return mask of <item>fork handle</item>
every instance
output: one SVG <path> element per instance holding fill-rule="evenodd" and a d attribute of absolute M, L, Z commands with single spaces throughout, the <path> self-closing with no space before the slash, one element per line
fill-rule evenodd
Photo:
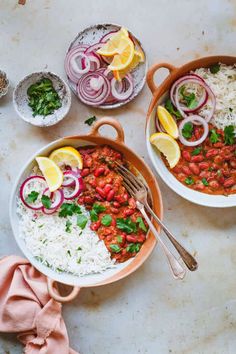
<path fill-rule="evenodd" d="M 178 252 L 184 262 L 190 271 L 194 271 L 198 268 L 198 264 L 194 257 L 177 241 L 173 235 L 168 229 L 165 225 L 153 211 L 147 202 L 146 204 L 145 202 L 145 206 L 150 213 L 153 217 L 158 223 L 162 228 L 167 236 Z"/>
<path fill-rule="evenodd" d="M 140 211 L 144 217 L 151 230 L 154 235 L 158 240 L 166 256 L 170 266 L 173 275 L 175 279 L 183 279 L 186 273 L 185 269 L 182 266 L 179 262 L 167 247 L 162 240 L 159 235 L 159 234 L 149 218 L 142 204 L 137 202 L 137 205 Z"/>

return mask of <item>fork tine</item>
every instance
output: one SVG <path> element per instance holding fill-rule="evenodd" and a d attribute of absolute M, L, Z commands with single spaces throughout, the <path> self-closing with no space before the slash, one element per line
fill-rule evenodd
<path fill-rule="evenodd" d="M 135 193 L 141 188 L 136 188 L 136 187 L 132 182 L 132 181 L 127 178 L 127 177 L 122 174 L 121 174 L 123 178 L 123 181 L 128 185 L 131 190 L 132 188 L 133 193 Z"/>
<path fill-rule="evenodd" d="M 124 181 L 123 180 L 123 184 L 124 186 L 132 197 L 136 196 L 135 195 L 135 194 L 131 189 L 128 184 Z"/>
<path fill-rule="evenodd" d="M 125 173 L 129 175 L 130 179 L 132 178 L 132 182 L 134 180 L 136 184 L 140 188 L 146 188 L 145 184 L 136 176 L 130 171 L 125 167 L 117 162 L 115 162 L 119 169 L 124 171 Z"/>
<path fill-rule="evenodd" d="M 135 185 L 136 189 L 144 188 L 137 182 L 137 180 L 134 175 L 130 174 L 129 174 L 124 170 L 118 167 L 117 168 L 118 172 L 125 178 L 131 182 L 134 187 Z"/>

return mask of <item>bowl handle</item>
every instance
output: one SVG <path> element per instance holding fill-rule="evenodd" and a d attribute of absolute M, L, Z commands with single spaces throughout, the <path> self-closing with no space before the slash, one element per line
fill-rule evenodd
<path fill-rule="evenodd" d="M 146 80 L 149 87 L 153 95 L 158 88 L 155 83 L 154 80 L 154 76 L 157 70 L 161 68 L 165 68 L 169 70 L 170 74 L 177 69 L 176 67 L 168 63 L 157 63 L 159 64 L 154 64 L 148 71 Z"/>
<path fill-rule="evenodd" d="M 66 296 L 61 296 L 58 291 L 56 281 L 49 278 L 47 278 L 47 284 L 49 295 L 55 300 L 59 302 L 64 303 L 72 301 L 78 294 L 81 288 L 74 286 L 70 294 Z"/>
<path fill-rule="evenodd" d="M 122 126 L 118 121 L 113 118 L 108 117 L 104 117 L 100 119 L 93 125 L 93 126 L 89 135 L 94 136 L 101 136 L 101 134 L 99 132 L 99 128 L 104 125 L 109 125 L 113 127 L 116 131 L 117 132 L 117 136 L 114 140 L 118 142 L 119 143 L 124 143 L 124 131 Z"/>

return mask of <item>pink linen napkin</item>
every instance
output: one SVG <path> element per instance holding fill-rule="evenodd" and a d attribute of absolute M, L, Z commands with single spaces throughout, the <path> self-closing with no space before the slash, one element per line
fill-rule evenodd
<path fill-rule="evenodd" d="M 61 315 L 61 311 L 62 305 L 51 298 L 48 293 L 46 277 L 34 268 L 27 260 L 17 256 L 8 256 L 0 259 L 0 332 L 13 332 L 18 333 L 18 338 L 25 346 L 24 354 L 80 354 L 69 348 L 68 336 L 64 321 Z"/>

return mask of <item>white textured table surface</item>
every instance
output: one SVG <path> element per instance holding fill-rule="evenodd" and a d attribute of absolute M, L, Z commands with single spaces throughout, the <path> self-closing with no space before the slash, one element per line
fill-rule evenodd
<path fill-rule="evenodd" d="M 64 306 L 64 315 L 73 348 L 80 350 L 81 354 L 168 354 L 234 354 L 236 349 L 236 233 L 235 208 L 220 210 L 206 208 L 191 204 L 175 194 L 159 181 L 163 196 L 165 216 L 165 221 L 187 247 L 196 254 L 200 265 L 198 272 L 188 275 L 184 281 L 178 282 L 171 279 L 167 265 L 160 249 L 156 249 L 148 261 L 133 275 L 117 283 L 99 288 L 82 290 L 77 300 Z M 89 131 L 83 120 L 94 113 L 99 117 L 103 115 L 102 111 L 89 109 L 81 104 L 74 98 L 69 116 L 55 127 L 44 129 L 33 127 L 21 121 L 14 111 L 12 104 L 12 91 L 17 82 L 25 75 L 33 71 L 48 69 L 64 76 L 63 59 L 68 45 L 78 31 L 91 24 L 109 22 L 120 23 L 136 33 L 145 46 L 150 64 L 160 61 L 168 61 L 177 65 L 198 57 L 213 54 L 235 54 L 236 22 L 236 1 L 216 0 L 119 0 L 83 0 L 28 0 L 25 6 L 16 5 L 17 0 L 0 0 L 0 68 L 8 72 L 11 83 L 10 93 L 0 101 L 0 130 L 1 134 L 0 149 L 0 254 L 21 254 L 13 239 L 9 223 L 8 208 L 9 195 L 13 181 L 21 166 L 34 151 L 49 142 L 64 135 Z M 108 113 L 118 119 L 124 127 L 126 134 L 126 143 L 150 163 L 146 153 L 144 131 L 145 114 L 150 98 L 150 92 L 146 87 L 140 96 L 125 108 Z M 0 354 L 21 353 L 22 349 L 12 335 L 0 335 Z"/>

